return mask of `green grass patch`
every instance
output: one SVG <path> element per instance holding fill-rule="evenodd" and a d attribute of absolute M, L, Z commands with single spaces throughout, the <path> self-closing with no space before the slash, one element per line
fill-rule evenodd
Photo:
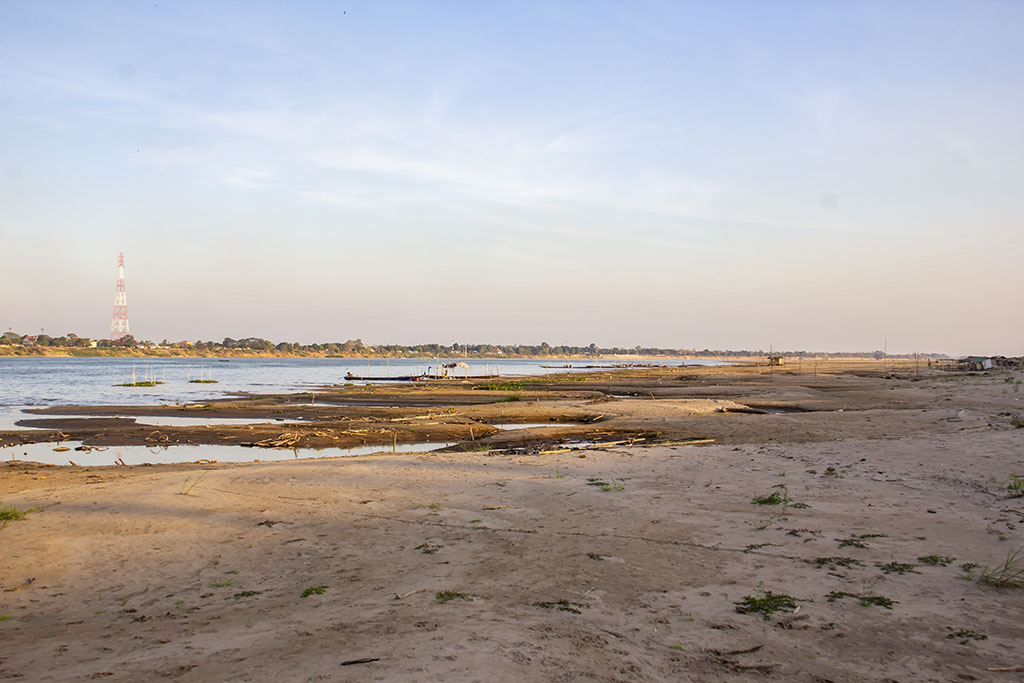
<path fill-rule="evenodd" d="M 41 510 L 37 507 L 23 509 L 10 505 L 0 505 L 0 528 L 3 528 L 8 522 L 15 521 L 22 521 L 26 519 L 28 514 Z"/>
<path fill-rule="evenodd" d="M 777 489 L 769 494 L 753 496 L 751 503 L 759 505 L 781 505 L 788 506 L 792 504 L 793 507 L 810 507 L 805 504 L 795 504 L 789 494 L 788 489 L 786 484 L 777 484 L 771 488 Z"/>
<path fill-rule="evenodd" d="M 925 565 L 932 566 L 948 566 L 957 559 L 955 557 L 941 556 L 934 554 L 917 557 L 918 561 Z"/>
<path fill-rule="evenodd" d="M 781 544 L 767 542 L 765 543 L 753 544 L 747 545 L 743 552 L 746 553 L 752 552 L 752 551 L 766 547 L 782 547 Z"/>
<path fill-rule="evenodd" d="M 862 594 L 860 595 L 842 591 L 833 591 L 826 596 L 827 602 L 835 602 L 840 599 L 849 597 L 857 600 L 863 607 L 879 606 L 891 610 L 893 605 L 897 602 L 883 596 L 870 594 Z"/>
<path fill-rule="evenodd" d="M 768 495 L 754 496 L 751 502 L 758 505 L 776 505 L 785 504 L 789 502 L 788 498 L 778 490 Z"/>
<path fill-rule="evenodd" d="M 242 599 L 255 596 L 261 594 L 263 591 L 244 591 L 237 593 L 233 594 L 230 598 L 235 600 Z M 228 597 L 224 599 L 229 599 Z"/>
<path fill-rule="evenodd" d="M 306 598 L 312 595 L 322 595 L 326 590 L 328 586 L 322 585 L 320 586 L 308 587 L 301 593 L 300 598 Z"/>
<path fill-rule="evenodd" d="M 193 481 L 191 475 L 186 477 L 181 486 L 179 492 L 180 495 L 188 495 L 206 476 L 207 472 L 203 470 Z"/>
<path fill-rule="evenodd" d="M 863 566 L 862 562 L 853 558 L 839 556 L 835 557 L 820 557 L 816 558 L 812 561 L 818 568 L 827 567 L 834 570 L 838 567 L 841 567 L 849 569 L 855 566 Z"/>
<path fill-rule="evenodd" d="M 436 592 L 435 599 L 442 604 L 458 599 L 468 601 L 473 601 L 473 596 L 469 594 L 448 590 Z"/>
<path fill-rule="evenodd" d="M 570 601 L 563 599 L 555 602 L 541 602 L 543 601 L 534 602 L 533 605 L 539 607 L 547 609 L 558 609 L 558 610 L 577 614 L 581 614 L 581 608 L 589 608 L 589 604 Z"/>
<path fill-rule="evenodd" d="M 920 573 L 915 570 L 916 565 L 892 561 L 888 563 L 876 563 L 876 567 L 877 567 L 887 574 L 894 573 L 901 575 L 909 573 Z"/>
<path fill-rule="evenodd" d="M 987 635 L 975 632 L 975 631 L 967 629 L 960 629 L 948 634 L 946 638 L 959 640 L 961 645 L 966 645 L 971 640 L 979 641 L 988 639 Z"/>
<path fill-rule="evenodd" d="M 1011 498 L 1017 498 L 1024 497 L 1024 475 L 1011 474 L 1009 477 L 1009 482 L 1007 486 L 1007 489 Z"/>
<path fill-rule="evenodd" d="M 431 545 L 425 542 L 417 546 L 413 549 L 419 550 L 425 554 L 434 554 L 444 546 L 436 545 Z"/>
<path fill-rule="evenodd" d="M 777 612 L 793 612 L 797 606 L 797 600 L 792 596 L 763 589 L 760 583 L 754 595 L 744 596 L 742 600 L 735 603 L 736 611 L 744 614 L 749 613 L 761 614 L 766 621 Z"/>
<path fill-rule="evenodd" d="M 478 385 L 474 387 L 475 390 L 492 391 L 522 391 L 525 385 L 521 382 L 493 382 L 490 383 Z"/>
<path fill-rule="evenodd" d="M 836 539 L 840 547 L 844 547 L 867 548 L 869 544 L 865 543 L 865 539 L 876 538 L 883 538 L 888 536 L 885 534 L 863 534 L 859 535 L 854 535 L 844 539 Z"/>
<path fill-rule="evenodd" d="M 994 567 L 984 567 L 978 579 L 979 582 L 1000 588 L 1024 588 L 1024 558 L 1022 554 L 1024 547 L 1009 553 L 1003 563 Z"/>

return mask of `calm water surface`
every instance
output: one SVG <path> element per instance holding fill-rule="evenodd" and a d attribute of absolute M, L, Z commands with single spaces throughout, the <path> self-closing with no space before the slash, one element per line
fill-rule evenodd
<path fill-rule="evenodd" d="M 62 405 L 152 405 L 202 402 L 241 393 L 280 393 L 311 390 L 324 385 L 344 384 L 346 373 L 369 377 L 418 375 L 435 366 L 435 361 L 424 359 L 368 359 L 248 358 L 223 360 L 211 359 L 37 358 L 5 358 L 0 358 L 0 429 L 16 428 L 14 422 L 27 416 L 22 408 Z M 355 455 L 383 450 L 379 447 L 351 449 L 300 450 L 298 455 L 290 451 L 244 448 L 237 446 L 180 446 L 168 448 L 122 447 L 88 453 L 79 451 L 55 452 L 53 443 L 0 448 L 0 459 L 21 459 L 65 465 L 72 459 L 79 464 L 112 464 L 120 456 L 126 464 L 192 462 L 202 459 L 235 462 Z M 541 365 L 595 365 L 608 368 L 617 361 L 468 359 L 470 376 L 498 373 L 505 377 L 593 371 L 585 368 L 545 368 Z M 132 381 L 132 371 L 140 382 L 148 376 L 165 383 L 152 387 L 121 387 L 114 384 Z M 399 446 L 399 450 L 430 450 L 446 444 L 425 443 Z M 175 418 L 139 417 L 138 422 L 146 424 L 172 424 Z M 217 384 L 192 384 L 200 375 L 217 380 Z M 723 361 L 687 361 L 686 365 L 721 365 Z M 501 425 L 506 429 L 524 428 L 528 425 Z M 211 418 L 209 424 L 225 423 L 225 419 Z M 663 361 L 666 365 L 681 366 L 681 361 Z M 641 359 L 637 362 L 660 362 L 656 359 Z M 199 416 L 176 420 L 202 420 Z M 441 364 L 454 360 L 441 358 Z"/>
<path fill-rule="evenodd" d="M 168 403 L 198 402 L 241 392 L 261 393 L 307 391 L 319 386 L 344 383 L 347 371 L 359 376 L 376 377 L 418 375 L 435 365 L 434 360 L 416 359 L 325 359 L 285 358 L 281 359 L 247 358 L 219 361 L 214 359 L 28 358 L 0 358 L 0 408 L 70 404 L 97 405 L 138 405 Z M 541 365 L 562 365 L 562 360 L 473 360 L 467 360 L 470 375 L 498 373 L 504 376 L 516 376 L 589 371 L 581 368 L 542 368 Z M 111 385 L 131 381 L 134 368 L 136 380 L 141 381 L 148 375 L 166 383 L 152 387 L 120 387 Z M 187 380 L 200 378 L 200 374 L 217 379 L 217 384 L 192 384 Z M 575 365 L 588 364 L 610 366 L 615 361 L 574 361 Z M 719 364 L 715 361 L 687 361 L 687 364 Z M 453 361 L 442 357 L 441 363 Z M 456 368 L 458 375 L 466 371 Z M 681 361 L 671 361 L 677 367 Z"/>

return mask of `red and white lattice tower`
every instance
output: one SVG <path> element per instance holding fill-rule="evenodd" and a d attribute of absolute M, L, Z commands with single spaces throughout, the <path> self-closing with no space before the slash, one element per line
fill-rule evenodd
<path fill-rule="evenodd" d="M 118 276 L 110 330 L 110 340 L 117 340 L 124 336 L 130 334 L 127 310 L 126 292 L 124 276 L 124 258 L 123 253 L 119 253 L 118 258 Z"/>

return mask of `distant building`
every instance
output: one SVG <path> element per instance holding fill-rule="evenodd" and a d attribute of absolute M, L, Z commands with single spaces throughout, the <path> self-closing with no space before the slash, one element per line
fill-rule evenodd
<path fill-rule="evenodd" d="M 970 356 L 959 360 L 959 365 L 965 369 L 979 371 L 992 369 L 993 365 L 993 359 L 990 357 L 974 356 Z"/>

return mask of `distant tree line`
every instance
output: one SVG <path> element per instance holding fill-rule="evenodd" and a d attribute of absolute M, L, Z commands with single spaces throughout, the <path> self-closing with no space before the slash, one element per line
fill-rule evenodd
<path fill-rule="evenodd" d="M 129 334 L 117 340 L 86 338 L 70 333 L 57 337 L 45 335 L 22 335 L 9 331 L 0 336 L 0 346 L 17 346 L 27 349 L 34 347 L 58 347 L 113 349 L 134 349 L 144 352 L 165 349 L 186 353 L 190 351 L 206 353 L 231 352 L 324 356 L 424 357 L 561 357 L 638 356 L 655 358 L 684 356 L 699 357 L 744 357 L 769 355 L 764 349 L 750 350 L 674 349 L 651 347 L 600 347 L 593 343 L 586 346 L 551 345 L 546 342 L 534 345 L 460 344 L 381 345 L 369 346 L 360 339 L 337 342 L 306 344 L 295 342 L 273 342 L 259 337 L 225 338 L 220 342 L 199 340 L 171 342 L 166 339 L 160 342 L 139 341 Z M 831 358 L 868 357 L 883 358 L 883 351 L 848 352 L 772 351 L 772 354 L 788 358 L 810 358 L 826 356 Z M 921 354 L 921 358 L 942 358 L 944 354 Z M 890 354 L 890 357 L 912 357 L 912 354 Z"/>
<path fill-rule="evenodd" d="M 11 345 L 47 347 L 97 348 L 109 348 L 116 347 L 133 348 L 140 345 L 131 335 L 127 335 L 117 340 L 102 339 L 96 340 L 86 337 L 81 337 L 76 334 L 72 333 L 54 337 L 42 333 L 38 335 L 22 335 L 9 331 L 0 336 L 0 345 Z"/>

